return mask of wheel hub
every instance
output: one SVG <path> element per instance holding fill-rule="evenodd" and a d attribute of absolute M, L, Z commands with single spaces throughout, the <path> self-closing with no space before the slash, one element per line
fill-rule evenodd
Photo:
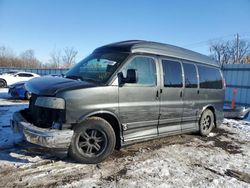
<path fill-rule="evenodd" d="M 211 124 L 211 120 L 210 116 L 206 116 L 206 118 L 205 116 L 202 123 L 203 127 L 203 130 L 208 130 L 210 128 Z"/>
<path fill-rule="evenodd" d="M 79 140 L 78 144 L 79 148 L 83 154 L 89 156 L 93 156 L 97 155 L 103 151 L 104 149 L 104 147 L 103 146 L 105 141 L 104 136 L 102 132 L 94 129 L 90 129 L 92 130 L 87 130 L 83 132 L 82 133 L 79 138 Z"/>

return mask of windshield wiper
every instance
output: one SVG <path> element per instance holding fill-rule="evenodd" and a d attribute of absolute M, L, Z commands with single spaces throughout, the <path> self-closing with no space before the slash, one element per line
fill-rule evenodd
<path fill-rule="evenodd" d="M 101 82 L 93 78 L 85 77 L 81 77 L 82 79 L 83 80 L 95 82 Z"/>

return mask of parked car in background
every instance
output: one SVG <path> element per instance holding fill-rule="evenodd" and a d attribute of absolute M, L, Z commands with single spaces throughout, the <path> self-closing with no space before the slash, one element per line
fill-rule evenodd
<path fill-rule="evenodd" d="M 0 87 L 6 87 L 12 84 L 22 81 L 27 81 L 31 79 L 36 77 L 40 77 L 40 75 L 34 73 L 28 72 L 13 71 L 9 71 L 9 72 L 4 73 L 1 75 L 0 76 Z"/>
<path fill-rule="evenodd" d="M 229 105 L 224 105 L 224 116 L 225 118 L 234 119 L 243 119 L 247 118 L 250 112 L 250 108 L 249 107 L 241 106 L 237 106 L 233 107 Z"/>
<path fill-rule="evenodd" d="M 31 93 L 26 90 L 25 85 L 25 83 L 28 81 L 24 81 L 22 82 L 18 82 L 9 86 L 9 90 L 8 92 L 13 98 L 24 99 L 28 99 L 26 100 L 30 99 L 31 95 Z"/>
<path fill-rule="evenodd" d="M 198 132 L 204 136 L 208 135 L 213 128 L 220 126 L 223 120 L 223 110 L 225 87 L 223 76 L 219 65 L 207 56 L 182 48 L 170 45 L 145 41 L 123 41 L 98 48 L 89 56 L 76 65 L 66 73 L 64 77 L 45 77 L 32 79 L 26 83 L 27 90 L 32 93 L 30 100 L 29 108 L 15 113 L 11 122 L 12 129 L 16 132 L 21 132 L 27 141 L 41 146 L 68 150 L 71 157 L 80 162 L 87 163 L 99 163 L 109 156 L 114 150 L 133 143 L 170 135 L 192 132 Z"/>
<path fill-rule="evenodd" d="M 24 99 L 29 100 L 31 96 L 31 93 L 27 91 L 26 87 L 25 89 L 25 83 L 26 85 L 27 81 L 21 81 L 23 82 L 18 82 L 9 86 L 9 90 L 8 92 L 13 98 Z M 60 74 L 55 74 L 51 75 L 47 75 L 45 76 L 58 77 L 64 77 Z"/>

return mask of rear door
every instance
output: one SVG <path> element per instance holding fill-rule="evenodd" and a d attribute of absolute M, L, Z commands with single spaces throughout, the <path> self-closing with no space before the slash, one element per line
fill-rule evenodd
<path fill-rule="evenodd" d="M 183 61 L 182 66 L 183 64 L 184 76 L 184 80 L 185 86 L 183 94 L 183 114 L 181 126 L 183 132 L 187 132 L 198 129 L 197 118 L 198 113 L 199 109 L 199 97 L 198 78 L 198 74 L 196 65 L 192 63 Z"/>
<path fill-rule="evenodd" d="M 183 93 L 183 79 L 182 66 L 180 61 L 171 59 L 161 59 L 161 65 L 162 79 L 161 85 L 160 114 L 159 125 L 158 127 L 159 135 L 170 134 L 174 134 L 180 132 L 181 132 L 181 123 L 183 108 L 183 103 L 182 99 Z"/>
<path fill-rule="evenodd" d="M 124 139 L 126 141 L 131 141 L 139 139 L 143 139 L 157 136 L 157 129 L 159 113 L 159 109 L 158 84 L 157 73 L 159 70 L 159 68 L 155 58 L 150 56 L 135 55 L 127 62 L 122 69 L 123 74 L 126 78 L 126 73 L 128 69 L 135 69 L 137 73 L 138 79 L 137 83 L 129 84 L 127 83 L 119 87 L 119 114 L 121 123 L 127 128 L 123 133 Z"/>

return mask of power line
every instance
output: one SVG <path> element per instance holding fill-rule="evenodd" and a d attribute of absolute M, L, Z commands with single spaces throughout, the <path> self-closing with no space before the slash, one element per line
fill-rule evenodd
<path fill-rule="evenodd" d="M 184 45 L 184 47 L 197 46 L 195 45 L 205 44 L 206 42 L 206 44 L 212 41 L 220 40 L 226 38 L 234 36 L 234 34 L 230 34 L 232 35 L 221 36 L 223 37 L 218 37 L 211 39 L 203 41 L 193 43 L 186 45 Z"/>
<path fill-rule="evenodd" d="M 219 37 L 214 38 L 207 40 L 202 41 L 189 44 L 182 46 L 185 47 L 190 47 L 197 46 L 206 45 L 210 42 L 216 41 L 231 37 L 234 38 L 235 36 L 235 34 L 229 34 L 231 35 L 227 35 Z M 250 32 L 244 32 L 239 35 L 243 36 L 246 36 L 250 35 Z"/>

